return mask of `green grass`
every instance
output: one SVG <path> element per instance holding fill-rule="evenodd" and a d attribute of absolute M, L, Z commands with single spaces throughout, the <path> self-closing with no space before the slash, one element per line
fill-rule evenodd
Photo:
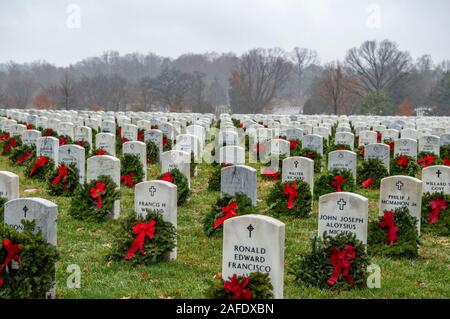
<path fill-rule="evenodd" d="M 202 221 L 203 216 L 215 201 L 219 193 L 207 191 L 207 179 L 213 171 L 209 164 L 200 164 L 197 177 L 192 178 L 192 194 L 189 202 L 178 208 L 178 259 L 149 266 L 141 266 L 133 267 L 125 262 L 113 263 L 105 260 L 113 240 L 112 233 L 118 222 L 110 220 L 102 223 L 76 221 L 68 215 L 69 198 L 48 196 L 44 185 L 24 177 L 21 169 L 10 164 L 6 158 L 0 157 L 0 169 L 15 172 L 20 176 L 20 197 L 42 197 L 57 203 L 59 208 L 58 229 L 58 249 L 60 253 L 60 260 L 57 264 L 57 293 L 59 298 L 202 298 L 207 285 L 207 280 L 212 279 L 216 273 L 221 271 L 222 240 L 220 236 L 215 238 L 204 237 Z M 381 289 L 356 289 L 351 291 L 333 292 L 307 287 L 294 281 L 293 276 L 287 274 L 287 268 L 299 255 L 309 250 L 309 238 L 317 233 L 317 202 L 315 202 L 312 216 L 306 219 L 298 219 L 282 216 L 280 220 L 286 224 L 286 250 L 285 298 L 450 298 L 450 239 L 443 237 L 432 237 L 423 233 L 419 259 L 413 260 L 395 260 L 387 258 L 372 258 L 372 262 L 381 266 Z M 265 181 L 258 177 L 258 205 L 254 212 L 271 215 L 264 200 L 273 182 Z M 66 270 L 70 264 L 80 265 L 81 273 L 81 289 L 68 289 L 66 282 L 70 274 Z M 370 216 L 375 219 L 377 215 L 379 191 L 358 190 L 357 192 L 369 198 Z M 122 188 L 121 201 L 122 213 L 128 212 L 133 209 L 133 191 L 127 188 Z M 149 179 L 156 178 L 160 168 L 157 164 L 149 168 Z M 23 191 L 34 188 L 38 190 L 34 193 L 28 194 Z"/>

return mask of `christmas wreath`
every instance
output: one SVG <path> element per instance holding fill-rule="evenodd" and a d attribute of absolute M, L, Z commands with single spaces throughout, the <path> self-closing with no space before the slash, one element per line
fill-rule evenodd
<path fill-rule="evenodd" d="M 111 155 L 110 153 L 103 149 L 95 149 L 95 147 L 92 153 L 92 156 L 103 155 Z"/>
<path fill-rule="evenodd" d="M 17 147 L 12 150 L 9 159 L 10 157 L 10 162 L 14 165 L 25 165 L 28 161 L 33 159 L 36 158 L 36 149 L 35 145 L 30 146 L 25 144 L 20 145 L 22 146 Z"/>
<path fill-rule="evenodd" d="M 90 153 L 91 148 L 89 143 L 86 141 L 85 141 L 79 140 L 81 141 L 76 141 L 74 144 L 78 145 L 84 148 L 85 149 L 85 153 L 87 157 Z"/>
<path fill-rule="evenodd" d="M 395 141 L 391 139 L 385 139 L 384 138 L 383 143 L 389 146 L 390 151 L 391 155 L 394 151 L 395 143 Z"/>
<path fill-rule="evenodd" d="M 131 188 L 136 184 L 143 181 L 144 175 L 144 171 L 143 166 L 138 156 L 134 154 L 124 154 L 121 158 L 121 174 L 120 181 L 121 179 L 121 184 Z"/>
<path fill-rule="evenodd" d="M 61 146 L 69 144 L 73 144 L 73 141 L 71 137 L 67 135 L 59 135 L 58 138 L 59 142 L 59 146 Z"/>
<path fill-rule="evenodd" d="M 417 219 L 409 214 L 408 208 L 404 207 L 389 211 L 384 211 L 384 215 L 380 216 L 378 221 L 373 221 L 369 223 L 368 250 L 370 254 L 394 257 L 402 257 L 413 258 L 418 256 L 418 251 L 419 239 L 416 226 L 417 222 Z"/>
<path fill-rule="evenodd" d="M 302 149 L 299 155 L 300 156 L 308 158 L 313 160 L 314 162 L 314 172 L 316 173 L 320 173 L 322 168 L 322 155 L 319 153 L 311 149 L 305 148 L 303 149 Z"/>
<path fill-rule="evenodd" d="M 15 137 L 9 137 L 5 139 L 2 143 L 2 150 L 1 155 L 10 155 L 14 149 L 21 146 L 22 144 L 21 138 L 17 136 Z"/>
<path fill-rule="evenodd" d="M 416 163 L 415 159 L 409 156 L 405 155 L 398 155 L 392 159 L 390 165 L 390 172 L 391 176 L 398 175 L 405 175 L 414 177 L 418 174 L 420 170 L 420 166 Z"/>
<path fill-rule="evenodd" d="M 450 196 L 442 193 L 424 193 L 422 199 L 422 219 L 421 228 L 423 232 L 427 232 L 435 234 L 439 236 L 446 236 L 450 235 Z"/>
<path fill-rule="evenodd" d="M 163 180 L 174 184 L 177 186 L 177 197 L 178 197 L 177 201 L 178 205 L 181 205 L 187 202 L 188 196 L 189 198 L 190 192 L 188 182 L 186 177 L 176 168 L 174 168 L 165 173 L 161 174 L 158 178 L 159 180 Z"/>
<path fill-rule="evenodd" d="M 429 166 L 442 164 L 442 162 L 439 156 L 433 153 L 427 152 L 420 152 L 418 155 L 417 163 L 422 167 L 420 168 L 425 168 Z"/>
<path fill-rule="evenodd" d="M 449 166 L 450 166 L 450 145 L 441 145 L 440 148 L 440 156 L 442 161 L 444 165 Z"/>
<path fill-rule="evenodd" d="M 147 163 L 150 164 L 155 164 L 159 162 L 159 149 L 157 145 L 152 141 L 148 140 L 145 144 L 146 144 L 146 149 Z"/>
<path fill-rule="evenodd" d="M 301 140 L 297 139 L 293 140 L 290 140 L 290 152 L 291 156 L 300 156 L 302 148 L 301 147 Z"/>
<path fill-rule="evenodd" d="M 272 212 L 276 215 L 291 215 L 302 218 L 306 217 L 310 214 L 312 207 L 312 196 L 310 188 L 308 184 L 300 179 L 295 181 L 285 182 L 276 182 L 266 200 L 267 204 Z"/>
<path fill-rule="evenodd" d="M 168 139 L 166 135 L 163 135 L 163 150 L 164 152 L 172 150 L 172 140 L 170 139 Z"/>
<path fill-rule="evenodd" d="M 56 196 L 72 196 L 79 185 L 79 176 L 77 168 L 75 163 L 67 164 L 62 163 L 48 175 L 48 186 L 50 194 Z"/>
<path fill-rule="evenodd" d="M 333 169 L 332 171 L 328 171 L 320 175 L 318 179 L 316 179 L 314 187 L 314 198 L 318 199 L 322 195 L 334 192 L 343 192 L 341 191 L 349 192 L 353 192 L 355 189 L 355 182 L 351 171 L 347 170 L 337 169 Z"/>
<path fill-rule="evenodd" d="M 87 220 L 100 221 L 104 219 L 107 215 L 111 213 L 114 203 L 114 201 L 120 199 L 120 192 L 117 188 L 117 186 L 109 176 L 99 176 L 97 179 L 93 180 L 89 183 L 86 183 L 79 188 L 77 190 L 71 200 L 69 211 L 69 213 L 73 218 L 81 220 Z"/>
<path fill-rule="evenodd" d="M 214 299 L 274 299 L 273 291 L 273 287 L 271 283 L 269 275 L 258 272 L 254 272 L 246 276 L 238 276 L 235 274 L 227 280 L 224 280 L 220 274 L 216 277 L 214 281 L 210 283 L 210 287 L 207 289 L 205 294 L 207 298 Z"/>
<path fill-rule="evenodd" d="M 57 133 L 50 128 L 47 128 L 42 130 L 42 137 L 50 136 L 55 137 L 59 136 L 57 134 Z"/>
<path fill-rule="evenodd" d="M 59 258 L 56 248 L 44 240 L 40 232 L 33 234 L 35 227 L 35 222 L 22 221 L 24 228 L 23 234 L 6 225 L 0 224 L 0 298 L 8 299 L 12 298 L 17 299 L 45 298 L 53 283 L 55 271 L 55 264 Z M 19 264 L 18 269 L 14 269 L 10 266 L 13 261 Z"/>
<path fill-rule="evenodd" d="M 330 144 L 327 150 L 328 153 L 334 151 L 339 150 L 343 150 L 352 151 L 351 147 L 349 145 L 345 144 Z"/>
<path fill-rule="evenodd" d="M 220 191 L 221 187 L 221 172 L 222 168 L 227 167 L 232 165 L 230 164 L 221 164 L 215 166 L 208 180 L 208 190 L 211 191 Z"/>
<path fill-rule="evenodd" d="M 226 219 L 233 218 L 233 217 L 252 213 L 254 210 L 251 201 L 244 193 L 238 193 L 233 196 L 225 195 L 221 197 L 219 196 L 216 202 L 212 207 L 210 211 L 206 214 L 203 222 L 204 224 L 204 231 L 205 235 L 209 237 L 220 232 L 223 227 L 223 223 Z"/>
<path fill-rule="evenodd" d="M 335 237 L 324 234 L 323 240 L 315 236 L 311 242 L 311 252 L 300 257 L 290 268 L 288 272 L 296 277 L 296 281 L 301 282 L 309 286 L 335 290 L 341 290 L 365 286 L 367 278 L 367 267 L 369 264 L 369 258 L 367 255 L 365 246 L 361 241 L 357 240 L 355 234 L 340 234 Z"/>
<path fill-rule="evenodd" d="M 25 167 L 25 173 L 28 177 L 41 180 L 45 180 L 50 172 L 52 172 L 55 166 L 53 160 L 45 156 L 40 156 L 36 159 L 34 159 L 26 162 Z"/>
<path fill-rule="evenodd" d="M 357 168 L 357 182 L 362 188 L 369 189 L 379 189 L 381 180 L 389 175 L 387 170 L 380 159 L 373 158 L 367 161 L 363 161 L 361 165 Z"/>
<path fill-rule="evenodd" d="M 176 230 L 173 224 L 163 219 L 162 215 L 153 211 L 149 211 L 145 218 L 137 217 L 137 213 L 128 214 L 125 218 L 121 219 L 119 227 L 115 233 L 113 247 L 108 259 L 115 261 L 127 261 L 134 265 L 143 264 L 150 264 L 161 260 L 176 247 L 176 239 L 177 235 Z"/>

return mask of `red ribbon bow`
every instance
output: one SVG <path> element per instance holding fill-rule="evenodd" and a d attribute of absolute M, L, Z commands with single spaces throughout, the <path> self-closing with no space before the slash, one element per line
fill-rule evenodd
<path fill-rule="evenodd" d="M 442 159 L 443 164 L 446 166 L 450 166 L 450 159 Z"/>
<path fill-rule="evenodd" d="M 120 126 L 118 129 L 118 134 L 121 138 L 122 134 L 122 129 Z"/>
<path fill-rule="evenodd" d="M 150 240 L 153 239 L 156 229 L 156 223 L 153 219 L 147 223 L 136 222 L 136 224 L 133 229 L 133 233 L 137 236 L 133 243 L 131 247 L 125 256 L 125 260 L 129 261 L 138 250 L 139 249 L 142 255 L 146 255 L 143 249 L 144 242 L 146 235 Z"/>
<path fill-rule="evenodd" d="M 4 141 L 5 140 L 9 137 L 9 133 L 7 132 L 6 132 L 1 135 L 0 136 L 0 141 Z"/>
<path fill-rule="evenodd" d="M 45 129 L 42 135 L 45 136 L 52 136 L 53 134 L 53 130 L 49 128 Z"/>
<path fill-rule="evenodd" d="M 358 153 L 360 154 L 358 155 L 364 156 L 365 154 L 365 149 L 363 148 L 361 149 L 360 149 Z"/>
<path fill-rule="evenodd" d="M 287 209 L 292 209 L 294 205 L 294 202 L 298 196 L 297 186 L 298 186 L 296 181 L 295 180 L 291 186 L 289 183 L 287 183 L 285 184 L 284 191 L 284 195 L 288 197 Z"/>
<path fill-rule="evenodd" d="M 134 176 L 133 172 L 131 172 L 126 175 L 122 175 L 120 178 L 122 182 L 123 181 L 125 185 L 129 187 L 133 187 L 134 185 Z"/>
<path fill-rule="evenodd" d="M 13 137 L 9 139 L 8 143 L 4 148 L 2 154 L 3 155 L 8 153 L 11 149 L 16 147 L 16 142 L 15 137 L 14 139 Z"/>
<path fill-rule="evenodd" d="M 163 136 L 163 145 L 166 145 L 167 143 L 167 138 L 164 134 Z"/>
<path fill-rule="evenodd" d="M 31 170 L 29 174 L 29 176 L 32 176 L 38 168 L 42 167 L 47 164 L 49 160 L 48 157 L 43 156 L 39 156 L 38 160 L 36 161 Z"/>
<path fill-rule="evenodd" d="M 32 130 L 33 129 L 33 125 L 32 124 L 28 124 L 26 127 L 27 130 Z"/>
<path fill-rule="evenodd" d="M 23 153 L 24 154 L 20 156 L 16 162 L 17 165 L 21 164 L 27 160 L 32 156 L 32 152 L 31 151 L 27 151 Z"/>
<path fill-rule="evenodd" d="M 433 164 L 435 160 L 435 158 L 432 154 L 428 154 L 430 155 L 425 156 L 418 160 L 418 163 L 421 164 L 422 168 L 428 167 L 429 166 Z"/>
<path fill-rule="evenodd" d="M 429 205 L 431 212 L 428 217 L 427 221 L 431 224 L 436 224 L 438 223 L 440 214 L 442 210 L 447 209 L 446 200 L 439 197 L 437 197 L 436 200 L 431 201 Z"/>
<path fill-rule="evenodd" d="M 344 279 L 345 277 L 352 287 L 355 284 L 353 279 L 349 273 L 351 266 L 351 260 L 356 259 L 356 252 L 354 247 L 350 245 L 346 245 L 342 252 L 336 247 L 332 247 L 332 253 L 329 260 L 331 264 L 335 267 L 331 276 L 327 281 L 327 285 L 331 286 L 335 285 L 338 279 L 341 272 Z"/>
<path fill-rule="evenodd" d="M 271 170 L 272 169 L 267 168 L 266 170 L 265 168 L 263 175 L 267 177 L 271 177 L 275 180 L 277 180 L 279 176 L 279 172 Z"/>
<path fill-rule="evenodd" d="M 97 151 L 96 149 L 96 155 L 105 155 L 106 153 L 106 151 L 102 149 L 98 149 Z"/>
<path fill-rule="evenodd" d="M 382 137 L 382 133 L 381 132 L 377 132 L 377 142 L 381 142 Z"/>
<path fill-rule="evenodd" d="M 66 144 L 67 142 L 67 137 L 60 137 L 59 140 L 59 146 L 62 146 Z"/>
<path fill-rule="evenodd" d="M 345 147 L 344 146 L 340 146 L 339 145 L 338 150 L 345 150 Z"/>
<path fill-rule="evenodd" d="M 367 179 L 361 183 L 362 187 L 366 189 L 371 189 L 373 185 L 374 182 L 372 178 L 369 178 Z"/>
<path fill-rule="evenodd" d="M 58 184 L 62 179 L 64 180 L 67 178 L 68 174 L 68 167 L 63 164 L 61 164 L 58 169 L 58 174 L 56 178 L 55 177 L 51 183 L 51 185 L 53 185 Z"/>
<path fill-rule="evenodd" d="M 291 150 L 295 150 L 297 147 L 297 142 L 295 140 L 291 140 L 290 143 L 290 148 Z"/>
<path fill-rule="evenodd" d="M 244 128 L 244 124 L 242 123 L 240 123 L 239 126 L 239 128 Z"/>
<path fill-rule="evenodd" d="M 389 144 L 388 142 L 388 145 L 391 151 L 392 150 L 393 150 L 395 145 L 394 142 L 390 142 Z"/>
<path fill-rule="evenodd" d="M 6 259 L 4 263 L 1 265 L 0 270 L 0 287 L 4 286 L 3 285 L 3 281 L 2 274 L 4 268 L 13 260 L 17 262 L 20 262 L 20 255 L 19 257 L 20 249 L 19 244 L 12 244 L 12 243 L 9 239 L 5 239 L 3 243 L 3 246 L 7 253 Z"/>
<path fill-rule="evenodd" d="M 101 195 L 102 195 L 105 193 L 106 189 L 106 184 L 102 182 L 97 182 L 95 188 L 93 187 L 90 188 L 90 197 L 97 200 L 97 208 L 100 209 L 102 208 L 102 199 Z"/>
<path fill-rule="evenodd" d="M 172 183 L 173 183 L 173 176 L 170 172 L 166 172 L 165 175 L 164 173 L 160 179 L 161 180 L 166 181 Z"/>
<path fill-rule="evenodd" d="M 399 229 L 399 227 L 395 224 L 394 219 L 394 213 L 391 209 L 391 211 L 384 211 L 384 215 L 381 217 L 381 221 L 379 223 L 379 227 L 383 228 L 387 228 L 387 237 L 386 239 L 389 245 L 392 245 L 397 241 L 398 237 L 397 233 Z"/>
<path fill-rule="evenodd" d="M 316 156 L 315 153 L 306 151 L 304 154 L 304 157 L 306 157 L 310 159 L 314 160 Z"/>
<path fill-rule="evenodd" d="M 406 169 L 408 165 L 408 163 L 409 161 L 407 156 L 405 155 L 401 155 L 397 161 L 397 165 L 404 169 Z"/>
<path fill-rule="evenodd" d="M 224 286 L 223 287 L 224 289 L 233 293 L 233 295 L 230 299 L 253 299 L 253 294 L 251 290 L 247 289 L 246 289 L 249 283 L 249 278 L 245 276 L 243 277 L 241 282 L 240 283 L 236 274 L 235 273 L 231 279 L 224 282 Z"/>
<path fill-rule="evenodd" d="M 234 201 L 230 204 L 222 208 L 222 214 L 225 215 L 217 219 L 214 225 L 215 230 L 216 229 L 221 225 L 222 225 L 224 221 L 230 218 L 235 217 L 237 211 L 238 205 L 238 203 Z"/>
<path fill-rule="evenodd" d="M 130 139 L 125 138 L 124 137 L 121 141 L 122 144 L 130 141 L 128 140 Z"/>
<path fill-rule="evenodd" d="M 343 176 L 339 175 L 338 175 L 334 177 L 334 181 L 331 182 L 331 186 L 337 189 L 337 192 L 341 192 L 342 191 L 341 184 L 347 182 L 347 181 Z"/>
<path fill-rule="evenodd" d="M 143 141 L 144 139 L 144 134 L 143 130 L 139 130 L 138 133 L 138 137 L 137 135 L 138 141 Z"/>

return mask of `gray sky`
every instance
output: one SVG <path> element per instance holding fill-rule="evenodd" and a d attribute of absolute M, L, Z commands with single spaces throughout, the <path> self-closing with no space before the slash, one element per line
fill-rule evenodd
<path fill-rule="evenodd" d="M 397 42 L 402 50 L 408 50 L 414 58 L 429 53 L 436 62 L 450 58 L 450 0 L 371 0 L 157 0 L 0 0 L 0 63 L 12 60 L 23 63 L 40 59 L 59 65 L 66 65 L 90 56 L 96 56 L 107 50 L 116 50 L 123 54 L 134 52 L 146 53 L 151 52 L 161 55 L 175 57 L 184 53 L 225 52 L 233 51 L 239 54 L 253 47 L 279 47 L 290 51 L 294 46 L 306 47 L 317 50 L 322 62 L 343 58 L 347 49 L 359 45 L 365 40 L 388 38 Z"/>

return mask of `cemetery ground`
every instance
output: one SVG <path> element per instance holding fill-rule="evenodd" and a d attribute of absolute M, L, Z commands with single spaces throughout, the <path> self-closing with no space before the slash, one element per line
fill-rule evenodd
<path fill-rule="evenodd" d="M 0 157 L 0 168 L 20 175 L 20 197 L 42 197 L 55 202 L 58 206 L 58 250 L 61 258 L 57 264 L 57 298 L 202 298 L 210 280 L 221 270 L 222 244 L 221 235 L 207 239 L 203 232 L 203 218 L 220 193 L 207 191 L 208 179 L 213 170 L 211 165 L 203 163 L 198 166 L 198 176 L 192 178 L 192 191 L 189 203 L 178 207 L 178 256 L 176 261 L 168 261 L 149 266 L 131 266 L 125 262 L 108 262 L 106 258 L 113 240 L 113 231 L 118 225 L 117 221 L 109 220 L 99 223 L 74 220 L 68 214 L 70 198 L 49 196 L 43 183 L 26 178 L 22 170 L 10 164 L 7 158 Z M 433 237 L 423 233 L 421 237 L 420 257 L 414 260 L 404 259 L 395 260 L 383 257 L 373 257 L 372 262 L 381 266 L 381 288 L 370 289 L 368 288 L 337 292 L 308 287 L 294 281 L 294 277 L 287 273 L 290 264 L 296 261 L 298 256 L 309 251 L 311 237 L 316 235 L 318 202 L 314 201 L 313 215 L 305 219 L 281 216 L 277 218 L 286 224 L 285 277 L 285 298 L 447 298 L 450 294 L 450 239 L 445 237 Z M 271 216 L 265 200 L 274 182 L 264 180 L 258 175 L 258 204 L 255 212 Z M 378 208 L 379 191 L 359 189 L 356 192 L 369 198 L 369 217 L 376 219 Z M 132 210 L 134 197 L 132 189 L 121 187 L 121 215 L 130 214 Z M 69 288 L 66 283 L 71 273 L 67 271 L 68 266 L 73 264 L 78 265 L 81 271 L 81 289 Z M 148 180 L 155 179 L 160 171 L 159 164 L 148 166 Z M 260 165 L 248 164 L 258 169 Z"/>

